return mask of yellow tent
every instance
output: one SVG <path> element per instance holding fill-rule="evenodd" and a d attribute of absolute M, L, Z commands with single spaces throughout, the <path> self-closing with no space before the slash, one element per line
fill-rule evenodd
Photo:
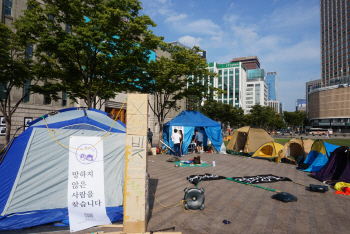
<path fill-rule="evenodd" d="M 246 126 L 236 130 L 228 144 L 226 148 L 228 150 L 232 150 L 238 152 L 251 153 L 256 151 L 259 147 L 265 143 L 269 142 L 274 141 L 272 137 L 264 130 L 260 128 L 251 126 Z"/>
<path fill-rule="evenodd" d="M 297 160 L 299 156 L 304 156 L 304 160 L 308 154 L 311 150 L 312 144 L 313 146 L 314 141 L 310 139 L 305 140 L 299 139 L 294 138 L 284 145 L 284 147 L 281 154 L 281 158 L 286 158 L 290 156 L 291 156 L 296 160 Z M 288 158 L 290 159 L 294 161 L 292 158 Z"/>
<path fill-rule="evenodd" d="M 283 145 L 279 143 L 273 141 L 271 142 L 266 143 L 259 148 L 251 157 L 264 158 L 268 159 L 272 157 L 277 157 L 279 152 L 283 149 Z"/>

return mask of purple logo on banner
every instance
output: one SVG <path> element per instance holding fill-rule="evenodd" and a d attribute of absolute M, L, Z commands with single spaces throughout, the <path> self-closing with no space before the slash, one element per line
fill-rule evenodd
<path fill-rule="evenodd" d="M 97 152 L 96 148 L 92 145 L 88 144 L 84 144 L 80 146 L 79 146 L 77 150 L 76 151 L 76 157 L 79 162 L 83 164 L 90 164 L 96 160 L 97 156 Z"/>

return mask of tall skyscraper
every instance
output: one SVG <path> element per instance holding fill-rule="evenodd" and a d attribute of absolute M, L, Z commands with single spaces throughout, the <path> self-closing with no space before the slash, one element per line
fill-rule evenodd
<path fill-rule="evenodd" d="M 278 83 L 278 77 L 277 72 L 268 72 L 266 78 L 266 84 L 268 88 L 268 101 L 278 101 L 277 89 Z"/>
<path fill-rule="evenodd" d="M 242 62 L 242 63 L 246 68 L 247 70 L 254 69 L 259 69 L 260 67 L 260 62 L 257 56 L 250 56 L 246 57 L 234 58 L 230 61 L 230 63 L 237 62 Z"/>
<path fill-rule="evenodd" d="M 350 0 L 320 0 L 320 20 L 321 64 L 321 83 L 319 88 L 314 88 L 308 91 L 308 85 L 306 90 L 308 93 L 307 98 L 310 122 L 312 127 L 317 128 L 323 128 L 327 129 L 332 128 L 334 132 L 350 132 L 350 108 L 348 98 L 350 94 L 350 28 L 348 28 L 350 24 Z"/>
<path fill-rule="evenodd" d="M 336 85 L 342 83 L 348 83 L 350 74 L 350 53 L 350 35 L 348 26 L 350 22 L 350 9 L 349 11 L 350 2 L 343 0 L 320 0 L 321 29 L 320 27 L 321 35 L 321 73 L 322 87 Z"/>

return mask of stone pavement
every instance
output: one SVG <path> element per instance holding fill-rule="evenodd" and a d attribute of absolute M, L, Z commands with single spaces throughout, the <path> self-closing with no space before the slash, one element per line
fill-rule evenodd
<path fill-rule="evenodd" d="M 205 210 L 190 210 L 186 213 L 181 206 L 169 209 L 161 207 L 150 193 L 150 210 L 155 209 L 151 215 L 148 228 L 149 231 L 175 226 L 175 231 L 180 231 L 185 234 L 190 233 L 348 233 L 350 218 L 350 197 L 341 195 L 335 195 L 333 189 L 325 193 L 318 193 L 307 191 L 305 187 L 289 182 L 282 182 L 259 184 L 262 186 L 290 193 L 298 197 L 298 202 L 284 203 L 270 198 L 276 193 L 226 180 L 217 180 L 215 181 L 204 181 L 200 183 L 198 188 L 205 188 Z M 150 186 L 158 200 L 164 205 L 174 204 L 184 198 L 184 189 L 195 187 L 185 179 L 189 175 L 209 173 L 230 177 L 243 176 L 250 176 L 262 174 L 271 174 L 288 177 L 297 182 L 308 185 L 322 183 L 310 177 L 310 173 L 302 172 L 295 169 L 295 165 L 287 164 L 277 164 L 266 160 L 249 158 L 230 155 L 224 155 L 201 153 L 201 159 L 210 163 L 216 160 L 216 167 L 186 168 L 174 167 L 174 163 L 166 162 L 170 155 L 148 156 L 148 165 L 150 176 Z M 186 159 L 194 158 L 195 153 L 184 157 Z M 232 224 L 224 224 L 222 220 L 229 220 Z"/>
<path fill-rule="evenodd" d="M 149 182 L 150 188 L 149 200 L 150 216 L 148 227 L 148 231 L 152 231 L 166 228 L 175 227 L 175 232 L 186 234 L 198 233 L 202 234 L 233 233 L 291 233 L 326 233 L 349 233 L 350 213 L 350 196 L 335 195 L 332 187 L 327 193 L 319 193 L 307 191 L 305 187 L 289 182 L 284 181 L 259 185 L 289 193 L 299 198 L 297 202 L 285 203 L 270 198 L 276 193 L 226 180 L 202 181 L 198 187 L 205 189 L 205 210 L 189 210 L 185 212 L 182 206 L 171 208 L 164 208 L 155 201 L 152 190 L 160 203 L 166 206 L 173 206 L 184 198 L 184 189 L 195 187 L 187 181 L 186 177 L 190 175 L 210 173 L 230 177 L 270 174 L 291 178 L 292 180 L 306 185 L 323 183 L 311 177 L 309 173 L 299 171 L 295 169 L 295 165 L 287 164 L 277 164 L 266 160 L 228 155 L 202 153 L 200 158 L 210 164 L 214 159 L 217 167 L 199 167 L 195 168 L 187 167 L 174 167 L 175 163 L 165 162 L 172 156 L 159 154 L 154 156 L 148 156 L 148 167 L 150 178 Z M 69 227 L 55 227 L 51 224 L 20 230 L 0 232 L 13 234 L 32 233 L 46 233 L 69 234 Z M 101 231 L 105 233 L 122 231 L 122 228 L 99 228 L 95 227 L 76 233 L 80 234 Z M 192 158 L 198 154 L 184 155 L 185 160 Z M 230 220 L 231 224 L 224 224 L 222 220 Z"/>

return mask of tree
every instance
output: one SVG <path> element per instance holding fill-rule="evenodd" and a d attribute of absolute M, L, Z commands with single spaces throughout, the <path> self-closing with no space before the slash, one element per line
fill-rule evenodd
<path fill-rule="evenodd" d="M 41 87 L 35 87 L 36 91 L 55 99 L 59 99 L 58 92 L 65 91 L 70 99 L 74 100 L 83 99 L 88 108 L 96 107 L 99 100 L 113 97 L 119 92 L 129 90 L 138 90 L 139 84 L 143 82 L 146 75 L 145 69 L 147 66 L 151 50 L 156 49 L 162 38 L 156 36 L 147 28 L 156 24 L 147 16 L 139 14 L 141 3 L 137 0 L 96 0 L 92 1 L 86 0 L 44 0 L 42 5 L 33 0 L 28 0 L 28 8 L 15 24 L 17 30 L 23 38 L 30 38 L 36 46 L 34 54 L 37 61 L 41 62 L 40 71 L 44 73 L 45 85 Z"/>
<path fill-rule="evenodd" d="M 200 107 L 199 111 L 208 117 L 216 121 L 219 121 L 226 128 L 229 124 L 232 128 L 232 126 L 237 126 L 241 124 L 243 118 L 244 112 L 242 108 L 238 108 L 234 107 L 231 105 L 222 103 L 215 100 L 209 100 L 205 102 L 204 106 Z"/>
<path fill-rule="evenodd" d="M 171 110 L 177 110 L 180 108 L 178 101 L 190 96 L 197 96 L 200 101 L 209 88 L 207 82 L 203 82 L 207 76 L 217 76 L 213 73 L 210 73 L 207 67 L 206 60 L 204 60 L 196 53 L 200 51 L 199 47 L 194 47 L 188 50 L 179 46 L 175 46 L 165 43 L 161 43 L 161 49 L 170 53 L 171 57 L 169 58 L 162 56 L 159 60 L 150 62 L 147 70 L 148 78 L 148 82 L 144 82 L 143 91 L 154 95 L 154 103 L 149 102 L 149 107 L 156 117 L 159 125 L 159 138 L 161 141 L 163 134 L 163 128 L 164 120 Z M 192 74 L 196 78 L 192 80 Z M 161 146 L 160 140 L 158 144 L 160 148 Z"/>
<path fill-rule="evenodd" d="M 262 106 L 258 104 L 255 105 L 251 107 L 253 108 L 250 111 L 250 123 L 251 125 L 255 125 L 265 129 L 268 127 L 268 123 L 275 113 L 274 109 L 270 107 L 266 106 Z"/>
<path fill-rule="evenodd" d="M 246 122 L 251 125 L 255 125 L 265 129 L 266 130 L 274 131 L 279 128 L 283 128 L 285 124 L 284 123 L 281 115 L 276 113 L 274 109 L 271 107 L 266 106 L 262 106 L 258 104 L 255 104 L 250 111 L 250 114 L 245 115 Z"/>
<path fill-rule="evenodd" d="M 277 129 L 281 129 L 285 127 L 285 124 L 281 115 L 276 113 L 274 113 L 270 118 L 268 122 L 269 130 L 272 131 L 276 131 Z"/>
<path fill-rule="evenodd" d="M 307 117 L 307 114 L 303 112 L 299 111 L 290 112 L 284 111 L 283 113 L 285 122 L 292 128 L 292 133 L 293 135 L 295 131 L 295 127 L 303 125 L 304 122 Z"/>
<path fill-rule="evenodd" d="M 33 63 L 31 56 L 26 53 L 27 41 L 19 40 L 18 34 L 14 32 L 7 26 L 1 23 L 0 24 L 0 84 L 1 88 L 0 95 L 0 110 L 4 118 L 6 126 L 6 132 L 5 143 L 8 144 L 10 140 L 12 121 L 12 117 L 16 111 L 19 105 L 31 91 L 29 84 L 34 80 Z M 18 99 L 12 100 L 11 96 L 13 89 L 20 89 L 24 89 L 22 96 Z"/>

